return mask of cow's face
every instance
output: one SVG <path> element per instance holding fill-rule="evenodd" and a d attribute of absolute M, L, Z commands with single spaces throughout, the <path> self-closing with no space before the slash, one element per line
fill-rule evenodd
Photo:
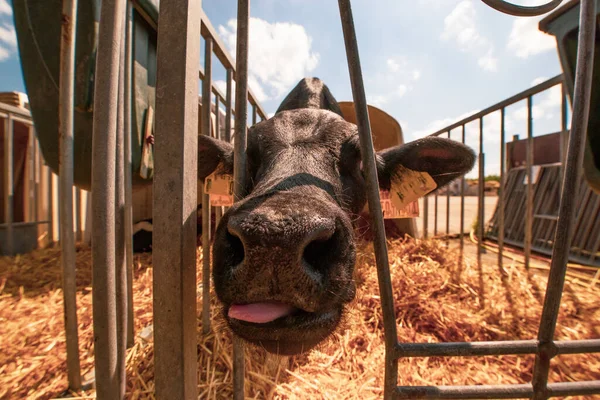
<path fill-rule="evenodd" d="M 304 79 L 287 97 L 275 116 L 254 126 L 249 130 L 247 146 L 247 196 L 232 206 L 222 218 L 216 231 L 213 249 L 213 277 L 216 293 L 224 308 L 225 317 L 234 334 L 273 353 L 296 354 L 309 350 L 333 332 L 341 319 L 344 307 L 355 295 L 353 276 L 355 249 L 352 221 L 366 204 L 366 187 L 362 169 L 357 127 L 340 116 L 339 108 L 325 86 L 318 79 Z M 440 187 L 469 171 L 475 160 L 473 152 L 463 145 L 446 139 L 426 138 L 380 152 L 376 157 L 380 187 L 389 191 L 391 180 L 405 168 L 428 172 Z M 203 136 L 199 140 L 199 177 L 203 179 L 214 171 L 231 174 L 233 170 L 233 147 L 227 143 Z"/>

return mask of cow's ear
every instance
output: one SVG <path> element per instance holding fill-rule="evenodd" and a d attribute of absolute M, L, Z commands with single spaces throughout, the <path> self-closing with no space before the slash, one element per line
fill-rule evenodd
<path fill-rule="evenodd" d="M 200 135 L 198 138 L 198 179 L 203 180 L 218 169 L 218 172 L 224 174 L 233 174 L 233 144 L 204 135 Z"/>
<path fill-rule="evenodd" d="M 406 144 L 393 147 L 377 153 L 377 166 L 380 189 L 389 190 L 393 180 L 400 179 L 407 169 L 415 171 L 428 173 L 436 183 L 438 189 L 449 183 L 453 180 L 464 175 L 473 168 L 476 158 L 474 151 L 461 143 L 449 139 L 433 137 L 426 137 Z"/>

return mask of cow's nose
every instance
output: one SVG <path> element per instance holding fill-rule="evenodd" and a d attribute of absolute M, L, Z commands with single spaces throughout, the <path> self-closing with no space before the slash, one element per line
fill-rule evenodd
<path fill-rule="evenodd" d="M 233 215 L 228 219 L 226 239 L 232 252 L 230 260 L 233 265 L 260 265 L 261 270 L 267 267 L 266 263 L 271 262 L 275 265 L 284 265 L 288 268 L 299 269 L 314 280 L 320 280 L 320 276 L 324 273 L 331 258 L 331 253 L 336 250 L 341 234 L 334 218 L 321 217 L 301 218 L 261 213 L 253 213 L 244 215 Z"/>

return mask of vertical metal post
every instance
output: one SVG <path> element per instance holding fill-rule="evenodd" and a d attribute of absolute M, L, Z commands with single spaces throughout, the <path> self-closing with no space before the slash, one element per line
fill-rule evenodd
<path fill-rule="evenodd" d="M 448 187 L 445 189 L 447 190 L 446 201 L 446 235 L 449 235 L 450 231 L 450 188 Z M 448 139 L 452 138 L 451 137 L 451 133 L 452 132 L 448 131 Z M 450 242 L 446 241 L 446 246 L 448 246 Z"/>
<path fill-rule="evenodd" d="M 461 197 L 460 220 L 460 245 L 459 260 L 460 260 L 459 264 L 462 266 L 464 258 L 464 221 L 465 199 L 465 183 L 466 181 L 464 175 L 461 178 Z M 465 125 L 462 125 L 462 131 L 461 140 L 463 144 L 465 144 L 466 136 L 466 132 Z"/>
<path fill-rule="evenodd" d="M 237 17 L 236 73 L 236 84 L 235 107 L 236 116 L 235 123 L 234 164 L 234 198 L 237 202 L 245 196 L 246 180 L 246 152 L 248 105 L 247 101 L 248 95 L 248 49 L 250 4 L 249 0 L 238 0 Z M 244 344 L 240 338 L 234 335 L 233 348 L 233 363 L 234 367 L 233 376 L 234 400 L 240 400 L 244 398 L 244 375 L 245 367 Z"/>
<path fill-rule="evenodd" d="M 153 184 L 153 254 L 155 365 L 156 399 L 197 399 L 197 335 L 196 312 L 196 259 L 197 203 L 198 80 L 201 16 L 201 2 L 197 0 L 161 0 L 158 24 L 155 160 L 155 174 Z"/>
<path fill-rule="evenodd" d="M 219 96 L 215 96 L 215 116 L 216 114 L 215 123 L 215 138 L 221 140 L 221 136 L 220 129 L 221 129 L 220 122 L 220 105 Z M 219 225 L 222 215 L 223 208 L 220 206 L 214 208 L 215 214 L 215 229 Z"/>
<path fill-rule="evenodd" d="M 483 116 L 479 120 L 479 166 L 478 189 L 479 189 L 478 198 L 479 202 L 478 207 L 477 234 L 478 238 L 477 245 L 477 262 L 479 274 L 479 288 L 480 306 L 482 309 L 485 305 L 485 296 L 482 261 L 484 234 L 484 224 L 485 214 L 484 210 L 485 204 L 484 205 L 485 165 L 485 159 L 483 139 Z"/>
<path fill-rule="evenodd" d="M 379 285 L 383 314 L 386 350 L 384 390 L 384 399 L 392 398 L 397 382 L 397 363 L 394 355 L 397 345 L 397 334 L 388 256 L 386 238 L 380 201 L 378 180 L 367 104 L 353 19 L 350 0 L 339 0 L 339 7 L 353 96 L 357 118 L 361 149 L 362 159 L 365 171 L 367 190 L 368 207 L 373 217 L 371 220 L 375 238 L 374 243 Z"/>
<path fill-rule="evenodd" d="M 59 112 L 60 123 L 59 128 L 59 155 L 60 159 L 59 168 L 59 221 L 60 237 L 64 317 L 67 351 L 67 367 L 69 387 L 74 390 L 78 390 L 81 386 L 76 295 L 76 263 L 75 242 L 73 224 L 73 138 L 75 59 L 75 32 L 77 12 L 77 0 L 63 0 L 61 34 Z"/>
<path fill-rule="evenodd" d="M 498 244 L 499 248 L 498 257 L 498 264 L 500 269 L 503 270 L 503 256 L 505 233 L 505 181 L 506 157 L 505 118 L 506 113 L 504 106 L 501 110 L 501 127 L 500 132 L 501 136 L 500 161 L 500 183 L 498 199 L 498 224 L 499 228 L 498 237 Z"/>
<path fill-rule="evenodd" d="M 255 104 L 253 104 L 252 107 L 252 125 L 256 125 L 257 121 L 257 108 Z"/>
<path fill-rule="evenodd" d="M 133 346 L 135 337 L 134 316 L 133 295 L 133 238 L 132 226 L 133 222 L 132 205 L 132 123 L 131 119 L 132 113 L 132 53 L 133 19 L 132 3 L 128 1 L 127 5 L 125 29 L 125 41 L 124 102 L 124 162 L 125 184 L 125 211 L 124 215 L 125 233 L 125 246 L 127 277 L 127 346 L 128 348 Z"/>
<path fill-rule="evenodd" d="M 533 214 L 533 151 L 533 135 L 532 96 L 527 97 L 527 137 L 526 152 L 526 174 L 527 178 L 526 195 L 526 208 L 525 231 L 524 256 L 525 266 L 528 270 L 530 266 L 530 262 L 532 238 Z"/>
<path fill-rule="evenodd" d="M 568 102 L 566 90 L 566 85 L 563 80 L 561 84 L 561 124 L 560 147 L 560 160 L 561 164 L 559 176 L 561 180 L 561 184 L 564 183 L 564 177 L 565 167 L 569 137 L 569 133 L 567 127 Z"/>
<path fill-rule="evenodd" d="M 82 212 L 81 201 L 81 191 L 78 187 L 74 189 L 75 199 L 75 242 L 80 241 L 82 236 L 83 224 Z"/>
<path fill-rule="evenodd" d="M 592 83 L 594 52 L 594 44 L 596 29 L 596 0 L 582 0 L 580 4 L 580 23 L 573 103 L 573 116 L 564 177 L 564 181 L 561 193 L 560 207 L 549 275 L 538 336 L 540 352 L 535 359 L 533 382 L 535 400 L 546 399 L 548 394 L 547 384 L 550 362 L 551 358 L 555 355 L 553 340 L 560 306 L 573 230 L 573 218 L 576 201 L 574 194 L 578 192 L 580 167 L 582 163 L 583 149 L 587 132 Z"/>
<path fill-rule="evenodd" d="M 437 190 L 434 195 L 434 236 L 435 238 L 438 234 L 438 195 Z"/>
<path fill-rule="evenodd" d="M 4 158 L 5 162 L 4 175 L 4 219 L 6 226 L 6 232 L 7 236 L 6 243 L 4 250 L 5 254 L 10 255 L 14 254 L 13 218 L 14 184 L 14 169 L 13 150 L 14 130 L 13 121 L 10 113 L 4 121 Z"/>
<path fill-rule="evenodd" d="M 429 210 L 429 195 L 427 195 L 423 197 L 423 238 L 426 239 L 428 238 L 428 234 L 429 230 L 428 231 Z"/>
<path fill-rule="evenodd" d="M 47 196 L 48 208 L 47 212 L 48 212 L 47 218 L 48 222 L 48 236 L 49 244 L 53 246 L 54 240 L 54 189 L 53 174 L 51 169 L 47 166 L 47 180 L 48 184 L 47 191 L 48 189 Z"/>
<path fill-rule="evenodd" d="M 210 332 L 210 228 L 211 210 L 209 193 L 202 192 L 202 241 L 203 263 L 203 274 L 202 279 L 203 283 L 202 292 L 202 330 L 205 335 Z M 211 108 L 212 66 L 213 39 L 209 37 L 205 39 L 204 72 L 204 77 L 202 85 L 202 114 L 201 118 L 202 124 L 201 130 L 203 135 L 211 136 Z"/>
<path fill-rule="evenodd" d="M 231 143 L 231 132 L 232 110 L 232 89 L 233 73 L 231 69 L 227 67 L 226 78 L 226 108 L 225 125 L 224 140 Z"/>
<path fill-rule="evenodd" d="M 95 376 L 98 399 L 118 399 L 122 398 L 117 371 L 118 359 L 116 271 L 115 216 L 115 195 L 116 137 L 119 87 L 119 67 L 122 26 L 126 2 L 122 0 L 103 0 L 101 10 L 94 95 L 93 137 L 92 172 L 92 212 L 94 217 L 92 237 L 93 289 L 93 304 L 95 367 Z"/>
<path fill-rule="evenodd" d="M 33 132 L 32 126 L 30 124 L 28 127 L 28 152 L 27 156 L 28 160 L 28 190 L 27 194 L 28 202 L 28 219 L 25 220 L 25 222 L 37 222 L 37 219 L 34 218 L 34 210 L 36 206 L 34 197 L 33 190 L 35 186 L 35 155 L 34 144 L 35 138 Z"/>
<path fill-rule="evenodd" d="M 124 399 L 126 386 L 125 363 L 125 357 L 127 345 L 127 337 L 128 311 L 127 299 L 128 293 L 125 239 L 125 182 L 124 159 L 125 155 L 124 146 L 124 119 L 125 63 L 125 38 L 122 33 L 120 43 L 120 53 L 118 83 L 119 87 L 117 106 L 116 154 L 115 173 L 115 262 L 116 296 L 117 334 L 117 373 L 120 395 Z M 125 14 L 121 17 L 125 23 Z"/>
<path fill-rule="evenodd" d="M 39 212 L 38 201 L 40 189 L 39 190 L 40 180 L 40 172 L 41 166 L 38 145 L 37 139 L 34 126 L 32 125 L 30 129 L 32 133 L 33 141 L 33 178 L 34 190 L 33 194 L 34 204 L 34 221 L 39 221 Z"/>

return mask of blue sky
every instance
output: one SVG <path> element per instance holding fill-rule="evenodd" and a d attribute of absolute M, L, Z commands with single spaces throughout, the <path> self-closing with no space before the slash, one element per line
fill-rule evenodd
<path fill-rule="evenodd" d="M 401 123 L 407 141 L 423 136 L 454 121 L 517 93 L 536 83 L 561 73 L 554 38 L 537 31 L 538 18 L 517 18 L 505 15 L 489 8 L 479 0 L 352 0 L 365 83 L 369 102 L 389 113 Z M 307 0 L 253 0 L 251 4 L 250 61 L 250 84 L 268 113 L 273 113 L 289 90 L 304 76 L 315 76 L 324 80 L 338 100 L 352 100 L 337 1 Z M 9 0 L 0 1 L 0 91 L 24 91 Z M 204 10 L 228 47 L 235 48 L 236 0 L 202 0 Z M 535 97 L 534 127 L 536 135 L 557 131 L 560 126 L 559 89 Z M 493 116 L 485 121 L 486 172 L 497 173 L 499 117 Z M 507 136 L 527 134 L 523 103 L 508 109 Z M 469 128 L 470 146 L 477 147 L 477 125 Z M 515 0 L 515 4 L 543 4 L 544 0 Z M 221 66 L 215 67 L 215 79 L 221 80 L 225 77 Z"/>

